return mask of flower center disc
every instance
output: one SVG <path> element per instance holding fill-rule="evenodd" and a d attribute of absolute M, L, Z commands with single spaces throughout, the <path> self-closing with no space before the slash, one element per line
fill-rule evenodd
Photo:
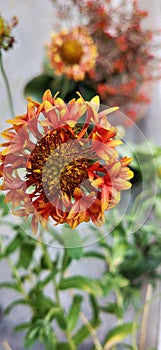
<path fill-rule="evenodd" d="M 68 129 L 62 128 L 47 133 L 36 145 L 28 161 L 26 168 L 27 169 L 26 176 L 28 184 L 35 187 L 35 193 L 42 193 L 52 202 L 55 194 L 56 196 L 62 192 L 72 198 L 75 188 L 80 187 L 83 182 L 88 179 L 88 174 L 87 170 L 89 166 L 89 162 L 86 156 L 86 150 Z"/>
<path fill-rule="evenodd" d="M 82 158 L 78 159 L 71 160 L 73 159 L 69 155 L 65 155 L 64 149 L 66 148 L 66 144 L 59 146 L 59 149 L 51 154 L 46 162 L 43 170 L 42 179 L 45 194 L 51 202 L 55 193 L 61 192 L 68 195 L 70 197 L 72 197 L 75 189 L 78 187 L 80 187 L 84 180 L 88 179 L 87 167 L 88 169 L 88 161 Z M 74 157 L 81 157 L 76 152 Z"/>
<path fill-rule="evenodd" d="M 69 40 L 63 43 L 60 49 L 60 54 L 63 60 L 68 64 L 78 64 L 80 61 L 82 57 L 83 53 L 82 47 L 78 41 L 73 39 L 71 40 Z"/>

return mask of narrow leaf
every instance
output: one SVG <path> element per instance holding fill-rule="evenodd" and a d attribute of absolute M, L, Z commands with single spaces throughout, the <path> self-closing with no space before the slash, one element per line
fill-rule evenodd
<path fill-rule="evenodd" d="M 76 333 L 73 337 L 73 339 L 76 345 L 78 345 L 82 343 L 90 334 L 90 332 L 86 325 L 83 325 Z M 100 325 L 101 321 L 99 320 L 95 321 L 97 320 L 90 320 L 89 322 L 91 326 L 95 329 L 96 328 Z"/>
<path fill-rule="evenodd" d="M 7 288 L 15 290 L 19 292 L 21 292 L 21 290 L 19 286 L 15 283 L 11 282 L 3 282 L 1 283 L 0 284 L 0 288 Z"/>
<path fill-rule="evenodd" d="M 16 332 L 21 331 L 22 331 L 30 327 L 31 325 L 31 323 L 29 322 L 23 322 L 25 323 L 18 324 L 18 325 L 14 327 L 14 331 L 18 331 Z"/>
<path fill-rule="evenodd" d="M 63 290 L 72 288 L 76 289 L 80 289 L 95 295 L 99 296 L 103 294 L 103 291 L 101 286 L 98 280 L 78 275 L 76 276 L 75 276 L 63 279 L 62 280 L 59 286 L 60 289 Z"/>
<path fill-rule="evenodd" d="M 57 342 L 57 350 L 70 350 L 70 347 L 68 343 L 63 342 L 59 342 L 58 344 Z"/>
<path fill-rule="evenodd" d="M 105 255 L 99 252 L 93 251 L 86 251 L 85 253 L 84 251 L 83 257 L 92 258 L 96 258 L 101 259 L 105 261 Z"/>
<path fill-rule="evenodd" d="M 26 269 L 27 268 L 28 268 L 32 260 L 33 254 L 34 251 L 36 247 L 34 242 L 26 242 L 22 244 L 20 251 L 19 259 L 17 265 L 17 267 L 22 267 Z"/>
<path fill-rule="evenodd" d="M 82 296 L 78 295 L 75 295 L 73 299 L 73 301 L 68 314 L 67 323 L 68 327 L 67 327 L 69 331 L 72 331 L 75 327 L 77 324 L 78 318 L 80 313 L 82 300 L 83 299 Z"/>
<path fill-rule="evenodd" d="M 37 340 L 40 328 L 40 326 L 39 325 L 35 325 L 31 327 L 26 334 L 25 338 L 24 339 L 24 347 L 27 348 L 31 347 L 35 342 Z"/>
<path fill-rule="evenodd" d="M 1 215 L 4 216 L 8 215 L 8 214 L 10 210 L 8 204 L 6 204 L 4 200 L 5 198 L 5 196 L 4 195 L 0 195 L 0 201 Z"/>
<path fill-rule="evenodd" d="M 64 315 L 61 309 L 58 313 L 56 313 L 55 317 L 57 321 L 57 323 L 58 323 L 60 328 L 64 330 L 65 329 L 67 328 L 67 323 Z"/>
<path fill-rule="evenodd" d="M 104 350 L 108 350 L 112 348 L 114 346 L 119 343 L 131 333 L 132 333 L 133 327 L 133 323 L 127 323 L 118 326 L 114 328 L 110 331 L 108 333 L 105 340 L 104 345 Z"/>
<path fill-rule="evenodd" d="M 95 296 L 94 295 L 90 295 L 89 298 L 92 309 L 93 314 L 92 317 L 94 320 L 98 320 L 99 319 L 99 315 L 100 307 Z"/>
<path fill-rule="evenodd" d="M 71 230 L 65 227 L 63 229 L 63 236 L 64 244 L 67 249 L 68 255 L 73 259 L 80 259 L 83 254 L 83 243 L 81 238 L 77 230 Z"/>
<path fill-rule="evenodd" d="M 4 313 L 7 314 L 17 305 L 23 305 L 21 304 L 25 305 L 29 305 L 27 301 L 24 299 L 18 299 L 12 302 L 5 308 Z"/>
<path fill-rule="evenodd" d="M 20 243 L 22 242 L 22 236 L 19 234 L 15 236 L 13 240 L 9 243 L 5 250 L 4 255 L 7 256 L 14 252 L 17 248 L 18 247 L 20 247 Z"/>

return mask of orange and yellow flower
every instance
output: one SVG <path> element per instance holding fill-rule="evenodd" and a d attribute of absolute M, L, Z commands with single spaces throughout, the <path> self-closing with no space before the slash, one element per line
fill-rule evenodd
<path fill-rule="evenodd" d="M 116 206 L 120 200 L 120 191 L 131 187 L 129 180 L 134 175 L 128 167 L 132 159 L 127 157 L 119 159 L 116 147 L 122 142 L 115 138 L 118 130 L 107 121 L 107 115 L 116 110 L 117 106 L 99 112 L 99 97 L 95 96 L 90 102 L 85 101 L 80 94 L 78 99 L 73 99 L 67 104 L 55 94 L 53 98 L 49 89 L 44 93 L 42 103 L 29 99 L 26 114 L 7 121 L 13 126 L 3 132 L 2 136 L 8 140 L 1 145 L 2 149 L 0 156 L 0 177 L 3 182 L 1 189 L 7 191 L 6 202 L 12 202 L 13 214 L 26 217 L 32 216 L 32 231 L 37 232 L 39 221 L 45 228 L 50 218 L 56 224 L 67 223 L 72 229 L 83 222 L 87 222 L 91 219 L 93 223 L 99 226 L 103 224 L 105 219 L 104 212 Z"/>
<path fill-rule="evenodd" d="M 56 34 L 52 34 L 52 38 L 51 42 L 48 46 L 48 53 L 49 61 L 51 66 L 54 70 L 55 74 L 60 75 L 64 74 L 66 76 L 70 79 L 72 79 L 76 81 L 80 81 L 84 79 L 86 73 L 90 74 L 90 73 L 94 67 L 97 55 L 97 49 L 93 42 L 92 38 L 87 32 L 86 27 L 77 27 L 70 31 L 70 32 L 65 30 L 60 32 Z"/>

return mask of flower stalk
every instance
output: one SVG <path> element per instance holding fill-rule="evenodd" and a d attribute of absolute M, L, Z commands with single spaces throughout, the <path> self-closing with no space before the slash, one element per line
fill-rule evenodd
<path fill-rule="evenodd" d="M 10 87 L 8 79 L 4 68 L 2 54 L 1 49 L 0 52 L 0 65 L 1 71 L 4 81 L 5 85 L 8 98 L 8 100 L 11 116 L 14 116 L 15 115 L 14 110 L 13 101 Z"/>

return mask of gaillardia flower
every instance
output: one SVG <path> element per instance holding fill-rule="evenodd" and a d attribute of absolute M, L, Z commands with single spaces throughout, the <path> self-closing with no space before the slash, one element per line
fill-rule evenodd
<path fill-rule="evenodd" d="M 8 121 L 12 126 L 1 134 L 8 141 L 0 145 L 3 149 L 0 154 L 1 163 L 0 168 L 0 176 L 3 183 L 0 188 L 6 191 L 6 202 L 12 202 L 13 214 L 26 217 L 32 216 L 32 224 L 33 230 L 36 234 L 39 221 L 45 228 L 50 218 L 55 224 L 66 223 L 72 228 L 83 222 L 87 222 L 91 219 L 93 223 L 99 226 L 103 224 L 105 219 L 104 212 L 117 205 L 120 200 L 120 191 L 131 187 L 129 180 L 134 175 L 128 166 L 132 159 L 127 157 L 120 159 L 115 148 L 122 142 L 115 138 L 118 130 L 107 121 L 107 115 L 119 108 L 114 107 L 99 112 L 99 97 L 95 96 L 90 102 L 85 101 L 81 95 L 77 99 L 73 99 L 67 104 L 56 94 L 53 98 L 49 89 L 44 93 L 42 103 L 28 99 L 27 113 Z"/>
<path fill-rule="evenodd" d="M 94 67 L 97 55 L 97 50 L 90 35 L 89 35 L 84 27 L 76 27 L 69 32 L 65 30 L 60 32 L 56 34 L 52 34 L 51 44 L 48 45 L 48 53 L 49 61 L 51 66 L 54 70 L 57 75 L 63 74 L 69 78 L 76 81 L 80 81 L 84 79 L 86 73 L 90 73 Z"/>

